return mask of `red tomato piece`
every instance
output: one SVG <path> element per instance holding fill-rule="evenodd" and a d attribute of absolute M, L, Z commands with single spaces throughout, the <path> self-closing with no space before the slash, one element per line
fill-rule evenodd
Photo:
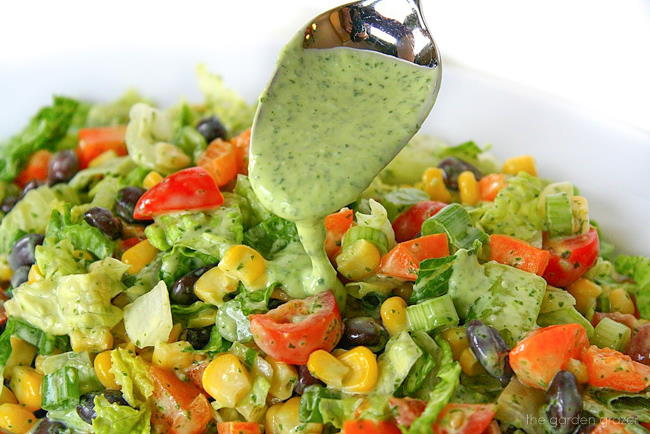
<path fill-rule="evenodd" d="M 567 287 L 583 275 L 595 262 L 598 256 L 599 250 L 599 239 L 596 229 L 592 228 L 588 233 L 573 237 L 554 240 L 545 240 L 544 245 L 544 249 L 549 250 L 551 254 L 548 266 L 543 276 L 549 284 L 559 287 Z"/>
<path fill-rule="evenodd" d="M 650 324 L 646 324 L 639 328 L 632 338 L 625 352 L 635 361 L 646 365 L 650 365 Z M 628 314 L 627 316 L 632 316 Z"/>
<path fill-rule="evenodd" d="M 187 210 L 204 210 L 216 208 L 223 203 L 224 199 L 214 180 L 203 167 L 192 167 L 177 172 L 168 176 L 159 183 L 144 193 L 137 202 L 134 212 L 134 219 L 145 220 L 158 215 Z"/>
<path fill-rule="evenodd" d="M 412 281 L 416 280 L 420 262 L 426 259 L 449 256 L 449 251 L 448 242 L 446 234 L 431 234 L 398 244 L 382 258 L 379 269 L 380 274 L 386 275 Z"/>
<path fill-rule="evenodd" d="M 326 216 L 324 222 L 326 231 L 325 250 L 329 258 L 333 258 L 337 255 L 341 248 L 341 241 L 345 233 L 349 230 L 353 223 L 353 210 L 345 208 L 338 212 Z"/>
<path fill-rule="evenodd" d="M 498 194 L 506 185 L 505 175 L 500 173 L 494 173 L 482 177 L 479 181 L 480 196 L 482 201 L 493 201 Z"/>
<path fill-rule="evenodd" d="M 488 428 L 494 417 L 496 412 L 496 405 L 492 404 L 458 404 L 452 403 L 445 406 L 439 415 L 434 425 L 433 430 L 434 434 L 467 434 L 482 433 Z"/>
<path fill-rule="evenodd" d="M 389 401 L 389 405 L 394 415 L 395 420 L 398 425 L 408 427 L 422 414 L 426 407 L 427 402 L 419 399 L 408 398 L 396 398 L 392 397 Z"/>
<path fill-rule="evenodd" d="M 311 352 L 321 349 L 331 351 L 340 340 L 343 330 L 343 326 L 339 309 L 332 291 L 327 291 L 301 300 L 292 300 L 264 314 L 258 314 L 250 315 L 250 329 L 256 344 L 267 354 L 275 359 L 290 364 L 305 365 Z"/>
<path fill-rule="evenodd" d="M 397 426 L 393 423 L 388 421 L 377 421 L 362 419 L 356 420 L 349 420 L 344 423 L 342 434 L 401 434 L 401 432 Z"/>
<path fill-rule="evenodd" d="M 581 353 L 589 344 L 586 332 L 583 326 L 579 324 L 560 324 L 538 329 L 532 332 L 515 346 L 510 352 L 509 357 L 510 364 L 520 382 L 531 387 L 546 390 L 554 376 L 561 370 L 565 368 L 570 358 L 580 359 Z"/>
<path fill-rule="evenodd" d="M 430 217 L 434 215 L 447 205 L 446 203 L 434 201 L 422 201 L 412 206 L 402 213 L 393 221 L 392 225 L 397 242 L 402 242 L 410 240 L 418 236 L 420 233 L 423 222 Z"/>
<path fill-rule="evenodd" d="M 25 168 L 17 175 L 15 182 L 22 188 L 28 183 L 33 180 L 45 181 L 47 179 L 49 162 L 53 154 L 46 150 L 39 150 L 30 156 Z"/>
<path fill-rule="evenodd" d="M 234 146 L 230 142 L 219 139 L 215 139 L 206 149 L 198 160 L 197 165 L 204 168 L 214 179 L 216 183 L 219 187 L 226 185 L 236 177 L 238 170 L 237 154 Z"/>
<path fill-rule="evenodd" d="M 185 374 L 191 383 L 201 390 L 202 393 L 206 393 L 203 388 L 202 380 L 203 374 L 209 363 L 208 361 L 204 361 L 192 364 L 190 367 L 185 370 Z"/>
<path fill-rule="evenodd" d="M 121 157 L 128 153 L 125 141 L 126 126 L 110 126 L 108 127 L 100 127 L 80 129 L 78 133 L 79 137 L 77 152 L 80 161 L 81 169 L 86 168 L 92 160 L 107 151 L 111 150 Z"/>
<path fill-rule="evenodd" d="M 490 251 L 490 259 L 503 264 L 512 266 L 528 272 L 542 276 L 546 268 L 550 258 L 550 254 L 548 251 L 536 248 L 521 240 L 505 235 L 492 234 L 489 239 Z"/>
<path fill-rule="evenodd" d="M 614 420 L 605 418 L 600 420 L 599 424 L 591 431 L 591 434 L 631 434 L 631 432 L 621 423 Z"/>
<path fill-rule="evenodd" d="M 629 356 L 608 348 L 600 348 L 592 346 L 583 352 L 582 359 L 586 366 L 589 376 L 589 382 L 590 386 L 607 388 L 615 390 L 635 393 L 643 390 L 650 385 L 650 367 L 632 360 Z"/>
<path fill-rule="evenodd" d="M 229 141 L 234 145 L 236 151 L 238 172 L 244 174 L 248 174 L 248 169 L 249 151 L 251 135 L 251 130 L 250 128 L 233 138 Z"/>
<path fill-rule="evenodd" d="M 172 434 L 198 434 L 204 432 L 208 424 L 212 419 L 211 407 L 206 397 L 193 384 L 182 381 L 170 370 L 151 365 L 150 370 L 153 380 L 154 390 L 153 394 L 154 400 L 153 411 L 151 420 L 154 428 L 159 432 L 164 432 Z"/>
<path fill-rule="evenodd" d="M 250 422 L 227 422 L 223 423 L 219 423 L 217 426 L 218 434 L 260 434 L 260 427 L 258 423 Z"/>

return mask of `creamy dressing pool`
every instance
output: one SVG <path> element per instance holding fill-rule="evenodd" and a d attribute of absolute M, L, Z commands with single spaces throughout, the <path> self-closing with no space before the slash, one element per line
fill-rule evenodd
<path fill-rule="evenodd" d="M 390 162 L 419 128 L 432 106 L 437 92 L 439 68 L 424 67 L 376 52 L 343 48 L 302 50 L 303 33 L 301 31 L 284 49 L 278 61 L 276 74 L 261 97 L 253 128 L 249 172 L 252 187 L 264 206 L 277 215 L 295 222 L 303 245 L 312 262 L 312 277 L 306 285 L 309 293 L 340 288 L 340 283 L 323 249 L 325 233 L 322 218 L 354 201 L 386 164 Z"/>

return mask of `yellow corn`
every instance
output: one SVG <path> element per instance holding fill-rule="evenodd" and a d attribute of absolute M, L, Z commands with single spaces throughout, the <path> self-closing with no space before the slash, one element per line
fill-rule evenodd
<path fill-rule="evenodd" d="M 537 176 L 537 172 L 536 165 L 535 161 L 533 157 L 529 155 L 523 155 L 521 156 L 513 157 L 505 161 L 502 171 L 503 173 L 515 175 L 521 172 L 525 172 L 533 176 Z"/>
<path fill-rule="evenodd" d="M 282 400 L 286 400 L 292 396 L 294 386 L 298 378 L 296 369 L 292 366 L 280 361 L 278 361 L 269 357 L 266 357 L 266 361 L 271 365 L 273 374 L 270 383 L 269 394 L 273 397 Z"/>
<path fill-rule="evenodd" d="M 79 250 L 74 250 L 72 253 L 73 257 L 80 260 L 93 261 L 94 259 L 93 255 L 87 251 L 85 250 L 81 250 L 77 249 Z"/>
<path fill-rule="evenodd" d="M 117 153 L 113 150 L 107 150 L 99 155 L 89 162 L 88 167 L 92 168 L 101 166 L 111 160 L 118 157 Z"/>
<path fill-rule="evenodd" d="M 202 384 L 205 391 L 216 400 L 220 407 L 234 408 L 239 401 L 251 390 L 251 380 L 250 375 L 246 368 L 237 356 L 227 353 L 218 356 L 210 362 L 204 372 L 202 379 Z"/>
<path fill-rule="evenodd" d="M 248 246 L 244 245 L 236 245 L 229 248 L 224 255 L 218 266 L 222 271 L 231 277 L 241 281 L 247 288 L 252 289 L 265 286 L 265 280 L 266 262 L 260 253 Z"/>
<path fill-rule="evenodd" d="M 575 298 L 576 302 L 575 308 L 589 319 L 593 313 L 597 299 L 602 294 L 602 288 L 594 282 L 584 278 L 580 278 L 569 286 L 567 289 L 570 294 Z"/>
<path fill-rule="evenodd" d="M 119 384 L 116 382 L 114 374 L 111 372 L 112 362 L 112 351 L 105 351 L 100 353 L 95 357 L 94 364 L 94 369 L 97 377 L 104 387 L 108 389 L 112 389 L 119 390 L 120 388 Z"/>
<path fill-rule="evenodd" d="M 431 200 L 441 201 L 447 203 L 451 202 L 451 196 L 444 182 L 444 171 L 439 168 L 433 167 L 426 169 L 422 176 L 422 186 L 425 192 L 430 196 Z"/>
<path fill-rule="evenodd" d="M 337 268 L 340 273 L 349 280 L 358 281 L 362 280 L 372 275 L 380 264 L 381 258 L 380 252 L 373 242 L 363 239 L 359 239 L 352 244 L 346 247 L 336 258 Z"/>
<path fill-rule="evenodd" d="M 13 392 L 7 387 L 3 385 L 2 386 L 2 390 L 0 394 L 0 404 L 9 403 L 17 404 L 17 400 Z"/>
<path fill-rule="evenodd" d="M 10 336 L 10 343 L 12 351 L 5 365 L 4 372 L 5 378 L 9 379 L 13 376 L 14 368 L 21 366 L 30 366 L 36 355 L 37 350 L 36 347 L 19 338 L 16 336 Z"/>
<path fill-rule="evenodd" d="M 0 281 L 4 281 L 6 282 L 10 281 L 13 274 L 13 272 L 10 266 L 9 265 L 8 260 L 6 255 L 1 255 L 0 258 Z"/>
<path fill-rule="evenodd" d="M 344 377 L 350 372 L 350 368 L 336 357 L 324 350 L 318 350 L 311 353 L 308 359 L 307 366 L 308 369 L 312 375 L 318 378 L 330 387 L 337 388 L 342 388 Z"/>
<path fill-rule="evenodd" d="M 0 404 L 0 428 L 9 432 L 16 434 L 24 434 L 30 431 L 37 421 L 35 415 L 19 404 L 8 403 Z"/>
<path fill-rule="evenodd" d="M 587 199 L 581 196 L 573 196 L 571 199 L 572 203 L 573 225 L 573 234 L 583 234 L 588 232 L 590 228 L 589 211 L 588 203 Z"/>
<path fill-rule="evenodd" d="M 462 370 L 465 374 L 469 376 L 473 376 L 478 375 L 484 371 L 482 367 L 469 347 L 466 347 L 461 353 L 459 358 L 459 362 Z"/>
<path fill-rule="evenodd" d="M 28 283 L 31 284 L 44 279 L 44 277 L 40 269 L 37 264 L 35 264 L 30 267 L 30 270 L 28 274 Z"/>
<path fill-rule="evenodd" d="M 201 276 L 196 282 L 194 286 L 194 293 L 202 301 L 218 306 L 222 306 L 224 303 L 224 296 L 237 290 L 238 285 L 238 281 L 228 275 L 218 267 L 213 267 Z"/>
<path fill-rule="evenodd" d="M 143 180 L 143 186 L 145 189 L 149 189 L 160 183 L 163 179 L 162 175 L 156 171 L 152 171 L 147 174 Z"/>
<path fill-rule="evenodd" d="M 450 345 L 454 360 L 458 361 L 463 351 L 468 348 L 469 345 L 467 337 L 465 328 L 461 327 L 453 327 L 445 329 L 442 333 L 442 336 Z"/>
<path fill-rule="evenodd" d="M 181 323 L 178 323 L 174 324 L 169 334 L 167 342 L 170 343 L 178 341 L 181 333 L 183 329 L 183 327 Z"/>
<path fill-rule="evenodd" d="M 372 351 L 367 348 L 362 346 L 358 346 L 346 352 L 337 359 L 350 368 L 350 372 L 344 377 L 342 391 L 349 393 L 369 393 L 375 387 L 378 377 L 378 368 L 376 356 Z"/>
<path fill-rule="evenodd" d="M 171 343 L 156 343 L 152 356 L 152 363 L 157 366 L 173 370 L 180 370 L 189 367 L 195 361 L 191 344 L 185 341 L 179 341 Z"/>
<path fill-rule="evenodd" d="M 589 378 L 588 371 L 586 366 L 582 361 L 571 358 L 567 364 L 567 370 L 572 373 L 573 373 L 576 379 L 579 384 L 584 384 L 588 382 Z"/>
<path fill-rule="evenodd" d="M 10 383 L 10 387 L 19 403 L 23 405 L 29 410 L 34 411 L 41 408 L 41 385 L 44 376 L 31 367 L 21 366 L 15 368 Z"/>
<path fill-rule="evenodd" d="M 125 264 L 130 265 L 128 272 L 134 275 L 147 265 L 154 259 L 158 252 L 158 250 L 147 240 L 143 240 L 130 248 L 124 252 L 121 259 Z"/>
<path fill-rule="evenodd" d="M 612 290 L 609 294 L 610 310 L 614 312 L 618 312 L 626 314 L 634 314 L 635 310 L 634 304 L 630 296 L 627 291 L 623 288 L 619 287 Z"/>
<path fill-rule="evenodd" d="M 70 344 L 74 352 L 99 352 L 112 349 L 114 344 L 113 337 L 109 329 L 105 327 L 98 327 L 98 328 L 82 330 L 77 329 L 70 333 Z"/>
<path fill-rule="evenodd" d="M 390 335 L 396 335 L 403 331 L 407 328 L 406 303 L 401 297 L 391 297 L 383 302 L 380 309 L 380 315 L 384 326 Z"/>
<path fill-rule="evenodd" d="M 470 171 L 464 171 L 459 175 L 458 180 L 458 186 L 460 195 L 461 203 L 468 205 L 475 205 L 479 202 L 480 198 L 480 189 L 474 173 Z"/>
<path fill-rule="evenodd" d="M 265 434 L 320 434 L 322 431 L 322 424 L 316 423 L 302 423 L 299 418 L 300 398 L 295 397 L 285 402 L 271 406 L 267 412 L 265 418 Z"/>

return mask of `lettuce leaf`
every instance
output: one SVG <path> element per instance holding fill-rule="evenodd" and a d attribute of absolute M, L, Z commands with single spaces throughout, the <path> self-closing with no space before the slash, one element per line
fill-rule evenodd
<path fill-rule="evenodd" d="M 297 231 L 295 223 L 273 215 L 247 230 L 244 234 L 244 243 L 252 247 L 263 255 L 265 258 L 270 259 L 278 252 L 287 247 L 290 243 L 299 241 L 299 237 Z"/>
<path fill-rule="evenodd" d="M 82 261 L 75 258 L 73 254 L 74 248 L 70 240 L 64 239 L 55 244 L 51 243 L 44 245 L 36 246 L 35 253 L 36 263 L 46 279 L 72 274 L 79 274 L 85 272 L 85 265 Z"/>
<path fill-rule="evenodd" d="M 471 308 L 476 301 L 478 299 L 489 291 L 494 282 L 493 278 L 486 276 L 484 268 L 478 261 L 477 255 L 467 250 L 461 249 L 456 252 L 454 261 L 452 274 L 449 279 L 448 286 L 448 293 L 452 298 L 458 314 L 462 319 L 467 318 Z"/>
<path fill-rule="evenodd" d="M 404 211 L 419 202 L 429 200 L 429 195 L 421 189 L 415 188 L 400 188 L 383 194 L 378 200 L 385 208 L 388 214 L 389 220 L 393 221 L 398 216 Z"/>
<path fill-rule="evenodd" d="M 126 401 L 131 405 L 136 407 L 146 402 L 153 393 L 154 388 L 151 376 L 147 365 L 143 360 L 124 348 L 117 348 L 111 351 L 111 367 L 110 372 L 114 374 L 116 382 L 121 386 L 121 390 Z"/>
<path fill-rule="evenodd" d="M 249 178 L 245 175 L 239 174 L 237 180 L 234 191 L 236 195 L 245 200 L 245 204 L 242 208 L 244 226 L 248 228 L 258 224 L 263 221 L 271 217 L 272 215 L 261 203 L 252 189 Z"/>
<path fill-rule="evenodd" d="M 119 434 L 123 433 L 140 434 L 149 434 L 151 430 L 150 422 L 151 412 L 146 406 L 141 411 L 127 406 L 109 403 L 103 395 L 98 395 L 94 401 L 94 408 L 97 415 L 92 422 L 93 430 L 95 434 Z"/>
<path fill-rule="evenodd" d="M 138 167 L 134 161 L 127 156 L 110 159 L 100 166 L 85 169 L 79 172 L 69 181 L 68 185 L 72 188 L 78 191 L 86 190 L 90 188 L 99 181 L 108 177 L 127 177 L 131 174 L 138 171 Z"/>
<path fill-rule="evenodd" d="M 544 224 L 543 214 L 538 209 L 538 198 L 546 183 L 541 179 L 522 172 L 516 176 L 508 178 L 506 187 L 501 190 L 493 202 L 484 203 L 484 212 L 479 221 L 485 231 L 491 234 L 506 234 L 525 241 L 537 247 L 541 247 L 542 231 Z"/>
<path fill-rule="evenodd" d="M 585 410 L 592 414 L 602 418 L 617 418 L 635 420 L 642 422 L 650 422 L 650 392 L 634 393 L 621 392 L 609 389 L 588 388 L 583 396 Z"/>
<path fill-rule="evenodd" d="M 77 100 L 55 95 L 52 105 L 41 108 L 24 129 L 19 133 L 0 145 L 0 180 L 11 181 L 16 177 L 30 156 L 35 152 L 42 149 L 55 150 L 60 141 L 64 139 L 81 105 Z"/>
<path fill-rule="evenodd" d="M 380 395 L 392 395 L 401 385 L 407 377 L 413 366 L 419 358 L 423 355 L 422 351 L 407 332 L 403 332 L 388 341 L 384 352 L 378 359 L 378 365 L 379 373 L 377 383 L 373 392 Z"/>
<path fill-rule="evenodd" d="M 129 113 L 132 106 L 138 103 L 146 103 L 152 105 L 151 101 L 145 98 L 135 89 L 129 89 L 121 96 L 117 100 L 103 104 L 95 104 L 90 109 L 85 123 L 89 127 L 126 125 L 129 120 Z"/>
<path fill-rule="evenodd" d="M 188 273 L 198 268 L 219 262 L 215 257 L 191 250 L 184 247 L 175 247 L 170 250 L 161 254 L 161 258 L 160 277 L 167 285 L 171 287 L 175 281 Z"/>
<path fill-rule="evenodd" d="M 161 280 L 152 290 L 138 298 L 124 308 L 124 323 L 127 334 L 132 342 L 141 348 L 154 345 L 160 342 L 167 342 L 171 330 L 173 325 L 169 295 L 165 283 Z"/>
<path fill-rule="evenodd" d="M 63 240 L 69 240 L 72 245 L 75 249 L 88 251 L 100 260 L 112 256 L 115 248 L 115 242 L 108 237 L 99 228 L 89 225 L 84 219 L 75 224 L 72 220 L 70 207 L 66 206 L 62 214 L 59 210 L 53 210 L 47 227 L 46 236 L 48 242 L 57 242 Z"/>
<path fill-rule="evenodd" d="M 373 199 L 369 199 L 370 214 L 366 214 L 359 212 L 356 213 L 356 220 L 358 225 L 370 227 L 380 230 L 386 235 L 388 242 L 388 248 L 389 250 L 396 245 L 394 230 L 393 229 L 386 210 L 381 204 Z"/>
<path fill-rule="evenodd" d="M 631 277 L 636 283 L 636 291 L 637 304 L 641 317 L 645 319 L 650 319 L 650 258 L 641 256 L 637 256 L 619 255 L 616 259 L 614 264 L 617 272 Z"/>
<path fill-rule="evenodd" d="M 78 352 L 70 351 L 61 354 L 42 356 L 42 361 L 40 365 L 41 370 L 45 375 L 50 374 L 64 367 L 71 367 L 77 370 L 80 392 L 85 393 L 102 389 L 103 387 L 96 375 L 93 365 L 88 352 Z"/>
<path fill-rule="evenodd" d="M 446 147 L 446 144 L 440 139 L 422 135 L 416 135 L 397 155 L 380 174 L 381 181 L 392 185 L 413 184 L 421 180 L 422 175 L 427 168 L 437 166 L 441 159 L 438 154 L 437 151 Z"/>

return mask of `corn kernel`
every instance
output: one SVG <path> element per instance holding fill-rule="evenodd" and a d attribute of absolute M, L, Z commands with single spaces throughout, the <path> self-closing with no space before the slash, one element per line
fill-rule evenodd
<path fill-rule="evenodd" d="M 464 171 L 459 175 L 458 180 L 458 184 L 461 202 L 466 205 L 475 205 L 479 202 L 480 198 L 480 189 L 474 173 L 470 171 Z"/>
<path fill-rule="evenodd" d="M 222 306 L 224 303 L 224 296 L 237 290 L 238 284 L 238 280 L 228 275 L 218 267 L 213 267 L 201 276 L 196 282 L 194 286 L 194 293 L 202 301 L 218 306 Z"/>
<path fill-rule="evenodd" d="M 92 254 L 85 250 L 81 250 L 77 249 L 72 252 L 73 257 L 74 257 L 79 260 L 91 261 L 95 260 Z"/>
<path fill-rule="evenodd" d="M 9 265 L 6 256 L 2 256 L 1 258 L 0 256 L 0 281 L 5 282 L 6 282 L 10 281 L 13 274 L 13 271 Z"/>
<path fill-rule="evenodd" d="M 270 407 L 265 416 L 265 434 L 320 434 L 322 431 L 322 424 L 316 423 L 302 423 L 299 418 L 300 398 L 295 397 L 283 403 L 277 404 Z"/>
<path fill-rule="evenodd" d="M 28 275 L 28 283 L 31 284 L 44 279 L 44 277 L 37 264 L 33 264 L 30 268 Z"/>
<path fill-rule="evenodd" d="M 576 378 L 578 384 L 584 384 L 588 382 L 589 378 L 588 371 L 586 366 L 582 361 L 571 358 L 567 364 L 567 370 L 573 374 Z"/>
<path fill-rule="evenodd" d="M 19 404 L 8 403 L 0 404 L 0 428 L 9 432 L 17 434 L 24 434 L 30 431 L 36 423 L 37 420 L 34 414 Z"/>
<path fill-rule="evenodd" d="M 99 155 L 89 162 L 88 167 L 93 168 L 101 166 L 113 159 L 118 157 L 118 154 L 113 150 L 107 150 Z"/>
<path fill-rule="evenodd" d="M 178 341 L 171 343 L 164 343 L 160 342 L 155 345 L 152 357 L 152 364 L 158 366 L 168 369 L 175 370 L 180 370 L 191 366 L 195 359 L 192 350 L 192 345 L 185 341 Z"/>
<path fill-rule="evenodd" d="M 220 407 L 234 408 L 239 401 L 250 391 L 252 386 L 249 372 L 237 356 L 227 353 L 218 356 L 209 363 L 202 376 L 202 384 L 204 389 L 209 395 L 213 397 Z"/>
<path fill-rule="evenodd" d="M 439 168 L 433 167 L 426 169 L 422 176 L 422 182 L 424 191 L 428 194 L 431 200 L 439 201 L 447 203 L 451 202 L 452 198 L 444 182 L 444 171 Z"/>
<path fill-rule="evenodd" d="M 342 388 L 344 377 L 350 372 L 350 368 L 336 357 L 324 350 L 318 350 L 311 353 L 308 359 L 307 366 L 308 369 L 312 375 L 318 378 L 330 387 L 337 388 Z"/>
<path fill-rule="evenodd" d="M 521 156 L 513 157 L 505 161 L 502 171 L 503 173 L 515 175 L 521 172 L 525 172 L 533 176 L 537 176 L 537 172 L 536 165 L 535 161 L 533 157 L 529 155 L 523 155 Z"/>
<path fill-rule="evenodd" d="M 336 258 L 337 268 L 338 272 L 349 280 L 358 281 L 362 280 L 372 275 L 380 264 L 381 259 L 381 255 L 374 243 L 364 239 L 359 239 L 344 249 Z"/>
<path fill-rule="evenodd" d="M 383 302 L 380 309 L 380 315 L 384 326 L 389 333 L 389 334 L 393 336 L 398 334 L 407 329 L 406 302 L 400 297 L 391 297 Z"/>
<path fill-rule="evenodd" d="M 99 328 L 81 330 L 77 329 L 70 333 L 70 344 L 74 352 L 99 352 L 112 349 L 114 344 L 113 337 L 109 329 L 105 327 L 97 327 Z"/>
<path fill-rule="evenodd" d="M 584 278 L 580 278 L 569 286 L 567 289 L 570 294 L 575 298 L 576 302 L 575 308 L 582 314 L 589 319 L 593 313 L 595 308 L 597 299 L 602 293 L 602 288 L 594 282 Z"/>
<path fill-rule="evenodd" d="M 294 386 L 297 381 L 298 377 L 296 369 L 292 366 L 280 361 L 267 357 L 265 360 L 272 366 L 272 376 L 270 384 L 269 394 L 273 397 L 282 400 L 286 400 L 292 396 Z"/>
<path fill-rule="evenodd" d="M 452 327 L 446 329 L 442 332 L 442 336 L 450 345 L 454 360 L 458 361 L 463 351 L 468 348 L 469 345 L 465 328 L 461 327 Z"/>
<path fill-rule="evenodd" d="M 148 189 L 150 189 L 161 182 L 164 178 L 161 174 L 155 171 L 152 171 L 147 174 L 143 180 L 143 188 Z"/>
<path fill-rule="evenodd" d="M 132 275 L 137 273 L 154 259 L 158 252 L 158 251 L 149 241 L 145 239 L 130 248 L 124 252 L 121 259 L 125 264 L 130 265 L 128 272 Z"/>
<path fill-rule="evenodd" d="M 4 372 L 5 378 L 9 379 L 13 376 L 14 368 L 21 366 L 30 366 L 36 355 L 37 351 L 36 347 L 30 344 L 16 336 L 10 336 L 11 353 L 5 365 Z"/>
<path fill-rule="evenodd" d="M 610 310 L 614 312 L 618 312 L 626 314 L 634 314 L 635 310 L 634 304 L 628 292 L 623 288 L 619 287 L 612 290 L 609 294 Z"/>
<path fill-rule="evenodd" d="M 360 346 L 352 349 L 339 356 L 337 359 L 350 368 L 350 372 L 344 377 L 342 391 L 349 393 L 369 393 L 375 387 L 378 377 L 378 366 L 375 354 L 366 347 Z"/>
<path fill-rule="evenodd" d="M 94 364 L 94 369 L 97 377 L 104 387 L 108 389 L 112 389 L 119 390 L 120 386 L 116 381 L 114 374 L 111 372 L 112 362 L 112 351 L 105 351 L 100 353 L 95 357 Z"/>
<path fill-rule="evenodd" d="M 266 262 L 260 253 L 248 246 L 244 245 L 236 245 L 229 248 L 224 255 L 218 266 L 222 271 L 231 277 L 241 281 L 247 288 L 252 289 L 265 285 L 265 280 Z"/>
<path fill-rule="evenodd" d="M 462 370 L 466 375 L 471 376 L 475 376 L 480 374 L 484 371 L 482 367 L 469 347 L 463 350 L 460 355 L 459 360 L 460 365 Z"/>
<path fill-rule="evenodd" d="M 2 390 L 0 394 L 0 404 L 11 403 L 16 404 L 17 400 L 13 392 L 6 386 L 2 385 Z"/>
<path fill-rule="evenodd" d="M 573 225 L 573 234 L 584 234 L 588 232 L 590 228 L 589 210 L 588 203 L 587 199 L 581 196 L 573 196 L 571 199 L 572 203 Z"/>
<path fill-rule="evenodd" d="M 10 387 L 19 403 L 23 405 L 30 411 L 35 411 L 41 408 L 41 386 L 43 378 L 43 375 L 39 373 L 33 368 L 24 366 L 19 366 L 14 369 L 14 373 L 10 382 Z"/>
<path fill-rule="evenodd" d="M 178 341 L 181 333 L 183 329 L 183 327 L 181 323 L 178 323 L 174 324 L 170 332 L 167 342 L 170 343 Z"/>

